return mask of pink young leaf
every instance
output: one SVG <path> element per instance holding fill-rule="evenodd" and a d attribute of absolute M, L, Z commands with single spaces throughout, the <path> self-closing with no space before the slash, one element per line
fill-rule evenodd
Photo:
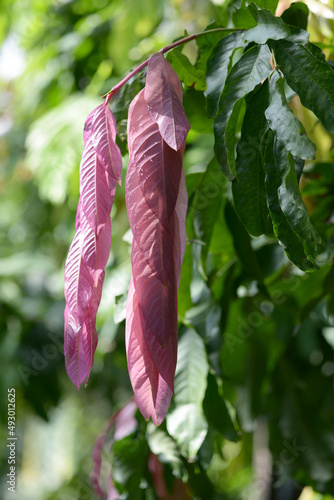
<path fill-rule="evenodd" d="M 175 334 L 178 328 L 177 307 L 177 292 L 174 262 L 172 262 L 172 268 L 167 285 L 162 284 L 160 280 L 155 276 L 142 253 L 138 247 L 134 239 L 132 245 L 131 259 L 132 265 L 132 273 L 140 310 L 151 330 L 162 346 L 166 346 L 170 335 Z"/>
<path fill-rule="evenodd" d="M 167 284 L 168 278 L 171 271 L 174 236 L 174 224 L 172 224 L 169 231 L 162 225 L 147 204 L 139 184 L 136 168 L 133 163 L 129 163 L 127 171 L 126 182 L 126 201 L 129 220 L 133 235 L 139 247 L 152 271 L 163 284 Z"/>
<path fill-rule="evenodd" d="M 176 74 L 161 52 L 159 52 L 151 57 L 148 64 L 145 91 L 145 99 L 153 121 L 158 124 L 159 130 L 165 142 L 173 149 L 177 151 L 183 144 L 190 128 L 189 122 L 182 105 L 182 94 L 180 82 Z"/>
<path fill-rule="evenodd" d="M 95 326 L 91 323 L 87 309 L 85 320 L 82 325 L 78 325 L 76 318 L 73 317 L 70 312 L 65 312 L 65 337 L 64 348 L 66 369 L 70 379 L 77 387 L 79 389 L 82 382 L 86 379 L 86 386 L 93 362 L 94 353 L 97 345 L 97 338 Z"/>
<path fill-rule="evenodd" d="M 129 374 L 135 397 L 135 400 L 144 418 L 148 420 L 151 417 L 155 425 L 160 425 L 164 419 L 169 407 L 172 395 L 172 391 L 165 380 L 160 375 L 150 355 L 144 338 L 135 290 L 132 279 L 131 278 L 127 303 L 126 322 L 126 348 Z"/>
<path fill-rule="evenodd" d="M 94 283 L 97 283 L 98 276 L 104 269 L 107 263 L 110 254 L 111 240 L 111 225 L 110 216 L 108 216 L 105 224 L 101 226 L 100 232 L 97 236 L 88 223 L 84 215 L 82 213 L 81 220 L 81 226 L 80 226 L 82 237 L 82 257 L 85 264 L 89 270 L 91 275 L 94 279 Z"/>
<path fill-rule="evenodd" d="M 94 147 L 100 161 L 104 168 L 108 171 L 111 176 L 121 184 L 122 157 L 119 148 L 115 142 L 117 131 L 116 121 L 108 105 L 103 103 L 95 109 L 92 126 L 93 130 L 93 137 Z"/>
<path fill-rule="evenodd" d="M 80 167 L 80 189 L 81 209 L 91 227 L 97 235 L 110 216 L 112 202 L 112 198 L 108 182 L 108 175 L 100 163 L 94 147 L 92 137 L 85 146 Z"/>
<path fill-rule="evenodd" d="M 82 247 L 82 234 L 79 228 L 73 239 L 65 265 L 65 287 L 64 289 L 66 302 L 70 312 L 77 322 L 78 326 L 83 322 L 85 314 L 91 299 L 94 281 L 87 267 L 83 262 L 81 253 Z"/>
<path fill-rule="evenodd" d="M 182 167 L 182 152 L 171 149 L 162 138 L 157 125 L 153 121 L 148 110 L 144 97 L 144 88 L 135 98 L 132 102 L 129 109 L 128 130 L 128 138 L 130 162 L 134 164 L 137 171 L 140 186 L 146 201 L 154 214 L 168 231 L 170 224 L 170 220 L 174 212 L 179 186 Z"/>

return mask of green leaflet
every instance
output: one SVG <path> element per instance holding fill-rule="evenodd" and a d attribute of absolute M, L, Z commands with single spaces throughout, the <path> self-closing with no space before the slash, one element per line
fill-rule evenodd
<path fill-rule="evenodd" d="M 217 220 L 217 215 L 219 212 L 226 183 L 226 179 L 219 168 L 215 157 L 208 165 L 206 171 L 202 174 L 194 193 L 193 202 L 192 202 L 189 215 L 192 219 L 195 232 L 195 237 L 203 242 L 201 253 L 202 262 L 204 268 L 214 226 Z"/>
<path fill-rule="evenodd" d="M 251 245 L 250 237 L 237 216 L 232 204 L 228 202 L 225 207 L 225 211 L 226 221 L 233 238 L 234 247 L 246 273 L 258 282 L 259 288 L 267 296 L 267 292 L 263 284 L 263 277 L 261 269 L 255 253 Z"/>
<path fill-rule="evenodd" d="M 256 2 L 255 2 L 258 8 L 263 9 L 269 9 L 274 15 L 277 7 L 278 1 L 279 0 L 256 0 Z"/>
<path fill-rule="evenodd" d="M 283 245 L 286 253 L 290 260 L 300 268 L 305 271 L 318 268 L 315 259 L 317 255 L 320 244 L 320 238 L 316 233 L 310 221 L 307 210 L 303 202 L 299 191 L 298 182 L 292 155 L 286 151 L 283 144 L 270 131 L 266 145 L 264 161 L 265 167 L 265 181 L 268 206 L 273 224 L 274 233 Z"/>
<path fill-rule="evenodd" d="M 264 135 L 268 127 L 264 112 L 268 104 L 268 80 L 254 93 L 250 95 L 246 98 L 247 108 L 242 128 L 240 140 L 237 147 L 236 165 L 237 177 L 232 183 L 232 189 L 235 207 L 237 214 L 248 232 L 254 236 L 258 236 L 266 232 L 268 223 L 268 210 L 266 202 L 264 179 L 264 172 L 262 164 L 261 144 Z"/>
<path fill-rule="evenodd" d="M 177 73 L 181 81 L 188 87 L 192 87 L 196 90 L 202 91 L 206 89 L 205 74 L 203 69 L 199 69 L 192 65 L 187 57 L 183 54 L 179 48 L 177 48 L 167 54 L 167 59 Z"/>
<path fill-rule="evenodd" d="M 227 76 L 225 86 L 219 104 L 219 111 L 214 124 L 215 146 L 215 153 L 219 164 L 227 178 L 231 181 L 234 177 L 227 163 L 227 147 L 234 148 L 234 143 L 227 145 L 225 135 L 226 127 L 235 107 L 236 103 L 254 89 L 257 84 L 258 84 L 268 76 L 271 70 L 270 61 L 270 52 L 268 46 L 265 45 L 261 46 L 255 46 L 248 50 L 238 61 Z M 232 118 L 232 122 L 237 126 L 237 122 Z"/>
<path fill-rule="evenodd" d="M 228 35 L 228 31 L 219 31 L 217 32 L 204 34 L 196 38 L 196 42 L 198 49 L 198 59 L 196 63 L 196 68 L 200 69 L 205 71 L 207 66 L 207 61 L 216 43 L 220 40 Z M 215 22 L 211 22 L 205 29 L 204 32 L 211 30 L 222 27 Z"/>
<path fill-rule="evenodd" d="M 242 36 L 242 32 L 236 32 L 230 34 L 223 38 L 214 46 L 207 63 L 207 71 L 206 78 L 207 88 L 204 93 L 207 101 L 207 109 L 209 116 L 213 117 L 216 113 L 218 109 L 219 100 L 224 87 L 225 82 L 228 72 L 228 64 L 234 49 L 243 45 Z"/>
<path fill-rule="evenodd" d="M 170 434 L 177 442 L 184 453 L 190 457 L 194 457 L 197 453 L 204 440 L 207 433 L 208 425 L 203 413 L 202 405 L 207 385 L 207 377 L 209 368 L 206 355 L 204 343 L 200 336 L 193 330 L 189 329 L 184 332 L 179 341 L 178 350 L 178 359 L 175 377 L 175 399 L 176 409 L 167 415 L 167 429 Z"/>
<path fill-rule="evenodd" d="M 277 70 L 271 75 L 269 90 L 270 90 L 270 106 L 265 110 L 265 115 L 269 123 L 270 128 L 275 132 L 278 138 L 284 145 L 285 149 L 293 155 L 303 159 L 313 159 L 315 156 L 315 146 L 308 138 L 302 124 L 294 114 L 289 106 L 284 93 L 284 83 Z"/>
<path fill-rule="evenodd" d="M 292 25 L 305 30 L 307 29 L 307 24 L 308 20 L 309 10 L 306 4 L 302 2 L 296 2 L 292 3 L 288 9 L 284 11 L 281 17 L 286 24 Z"/>
<path fill-rule="evenodd" d="M 330 132 L 334 132 L 334 72 L 331 66 L 319 59 L 319 51 L 315 56 L 315 50 L 310 48 L 311 44 L 305 46 L 285 40 L 271 41 L 276 60 L 290 87 L 299 94 L 302 104 L 313 112 Z"/>
<path fill-rule="evenodd" d="M 289 27 L 284 22 L 281 18 L 277 17 L 268 9 L 259 10 L 253 2 L 248 7 L 248 9 L 256 20 L 257 21 L 257 25 L 246 32 L 244 36 L 246 41 L 251 42 L 255 42 L 263 45 L 268 39 L 277 40 L 288 37 L 290 33 Z"/>
<path fill-rule="evenodd" d="M 228 439 L 232 441 L 237 441 L 238 437 L 236 432 L 225 402 L 222 396 L 221 396 L 216 378 L 213 374 L 209 373 L 208 378 L 208 383 L 207 388 L 203 402 L 203 407 L 205 415 L 210 425 Z"/>

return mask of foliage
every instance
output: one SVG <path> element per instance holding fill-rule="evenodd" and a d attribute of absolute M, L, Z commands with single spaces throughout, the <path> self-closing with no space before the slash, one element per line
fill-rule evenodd
<path fill-rule="evenodd" d="M 312 499 L 334 496 L 333 429 L 334 320 L 333 281 L 333 131 L 334 101 L 333 42 L 325 20 L 321 31 L 304 3 L 297 2 L 279 17 L 273 16 L 278 2 L 259 0 L 255 3 L 233 2 L 213 11 L 206 3 L 206 21 L 217 18 L 207 29 L 225 26 L 243 31 L 207 33 L 196 38 L 197 48 L 174 49 L 166 56 L 183 83 L 184 107 L 191 126 L 184 155 L 185 179 L 188 194 L 187 241 L 178 294 L 179 340 L 174 396 L 166 420 L 157 428 L 145 421 L 130 402 L 129 426 L 109 428 L 104 432 L 100 485 L 116 498 L 255 499 L 269 488 L 268 498 L 296 499 L 306 485 L 320 493 L 302 492 Z M 163 3 L 151 1 L 131 2 L 123 12 L 123 2 L 84 2 L 74 1 L 36 5 L 28 15 L 17 14 L 24 2 L 14 2 L 14 15 L 5 29 L 27 34 L 23 44 L 30 54 L 24 74 L 6 92 L 14 105 L 8 114 L 18 125 L 6 134 L 0 146 L 5 165 L 2 182 L 0 288 L 2 338 L 3 388 L 16 386 L 18 430 L 18 487 L 20 498 L 75 499 L 94 498 L 88 479 L 94 442 L 109 416 L 125 405 L 132 393 L 127 373 L 124 340 L 125 306 L 131 272 L 129 227 L 125 207 L 124 188 L 117 188 L 112 213 L 113 239 L 97 323 L 99 341 L 87 390 L 77 393 L 65 377 L 62 338 L 64 301 L 62 293 L 64 261 L 74 232 L 75 211 L 78 197 L 81 130 L 88 112 L 98 103 L 97 95 L 107 92 L 131 65 L 129 53 L 145 58 L 173 40 L 156 30 L 164 16 Z M 144 85 L 144 74 L 134 77 L 111 99 L 118 126 L 117 140 L 127 166 L 126 121 L 129 104 Z M 40 459 L 49 449 L 48 463 L 66 463 L 65 471 L 50 466 L 53 476 L 43 472 L 45 485 L 34 486 L 26 480 L 29 465 L 38 475 L 43 469 Z M 1 470 L 6 478 L 7 461 Z"/>

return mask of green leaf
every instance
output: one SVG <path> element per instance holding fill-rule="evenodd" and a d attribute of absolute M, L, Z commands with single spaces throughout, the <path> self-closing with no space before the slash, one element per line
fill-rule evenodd
<path fill-rule="evenodd" d="M 277 40 L 288 37 L 290 33 L 289 27 L 284 22 L 281 18 L 275 16 L 271 11 L 266 9 L 259 11 L 255 4 L 251 3 L 248 7 L 248 9 L 256 20 L 258 25 L 250 29 L 245 34 L 245 40 L 249 42 L 255 42 L 263 45 L 268 39 Z"/>
<path fill-rule="evenodd" d="M 191 123 L 191 130 L 198 132 L 202 134 L 212 134 L 213 120 L 207 116 L 206 105 L 206 101 L 203 92 L 197 91 L 192 88 L 186 88 L 183 93 L 183 106 L 190 123 Z"/>
<path fill-rule="evenodd" d="M 225 209 L 225 213 L 227 224 L 233 237 L 233 239 L 235 250 L 245 270 L 251 276 L 258 282 L 264 293 L 266 293 L 263 283 L 263 278 L 260 266 L 250 242 L 250 237 L 237 216 L 235 211 L 231 203 L 226 203 Z"/>
<path fill-rule="evenodd" d="M 238 439 L 234 426 L 224 400 L 221 395 L 219 389 L 216 378 L 213 374 L 209 373 L 207 389 L 203 403 L 203 407 L 205 415 L 210 425 L 228 439 L 232 441 L 237 441 Z"/>
<path fill-rule="evenodd" d="M 307 29 L 307 25 L 309 12 L 308 6 L 302 2 L 296 2 L 292 3 L 288 9 L 284 11 L 281 17 L 286 24 L 292 25 L 305 30 Z"/>
<path fill-rule="evenodd" d="M 205 392 L 207 383 L 208 365 L 204 343 L 200 336 L 193 329 L 187 329 L 180 338 L 178 348 L 178 358 L 175 377 L 175 401 L 176 405 L 192 403 L 201 407 Z"/>
<path fill-rule="evenodd" d="M 136 496 L 130 497 L 138 500 L 141 498 L 139 485 L 141 480 L 145 465 L 145 456 L 148 450 L 146 441 L 142 438 L 135 438 L 132 436 L 128 436 L 114 443 L 113 447 L 112 462 L 113 479 L 117 485 L 120 491 L 126 490 Z"/>
<path fill-rule="evenodd" d="M 206 78 L 207 88 L 204 94 L 207 100 L 207 110 L 210 117 L 214 116 L 217 112 L 220 98 L 228 72 L 228 64 L 234 49 L 243 45 L 242 36 L 242 32 L 236 32 L 228 35 L 220 40 L 214 47 L 208 59 Z"/>
<path fill-rule="evenodd" d="M 213 48 L 217 42 L 228 35 L 230 33 L 227 31 L 220 31 L 211 33 L 205 33 L 205 32 L 221 27 L 216 22 L 212 22 L 205 28 L 204 32 L 205 34 L 202 34 L 196 38 L 196 42 L 198 49 L 198 59 L 195 67 L 206 72 L 207 62 Z"/>
<path fill-rule="evenodd" d="M 292 155 L 285 150 L 283 145 L 271 132 L 268 136 L 265 152 L 264 162 L 265 164 L 265 178 L 267 201 L 273 224 L 274 233 L 282 244 L 289 259 L 301 269 L 305 271 L 318 268 L 315 262 L 318 247 L 320 242 L 311 223 L 305 206 L 300 195 L 297 178 Z"/>
<path fill-rule="evenodd" d="M 208 424 L 201 409 L 196 404 L 190 403 L 179 406 L 173 411 L 167 415 L 167 429 L 170 435 L 174 438 L 181 448 L 184 453 L 190 458 L 194 458 L 196 455 L 204 440 L 208 430 Z"/>
<path fill-rule="evenodd" d="M 192 65 L 187 57 L 178 50 L 176 49 L 167 53 L 167 59 L 177 73 L 181 81 L 188 87 L 192 87 L 196 90 L 202 91 L 206 89 L 205 74 L 203 69 L 200 69 Z"/>
<path fill-rule="evenodd" d="M 227 150 L 227 161 L 230 169 L 233 175 L 237 177 L 235 162 L 236 150 L 237 143 L 238 143 L 242 125 L 246 109 L 245 99 L 241 97 L 236 103 L 234 107 L 231 115 L 227 123 L 225 133 L 225 139 Z"/>
<path fill-rule="evenodd" d="M 225 86 L 220 101 L 218 114 L 214 123 L 215 145 L 215 152 L 218 162 L 224 173 L 231 181 L 234 177 L 227 164 L 227 148 L 225 140 L 225 132 L 227 124 L 231 116 L 236 103 L 254 89 L 257 84 L 258 84 L 268 76 L 271 70 L 270 61 L 270 52 L 267 46 L 255 46 L 248 50 L 239 60 L 232 69 L 226 79 Z"/>
<path fill-rule="evenodd" d="M 262 156 L 261 145 L 264 135 L 267 130 L 267 123 L 264 112 L 268 104 L 268 80 L 253 94 L 251 94 L 246 98 L 247 108 L 241 133 L 241 137 L 237 148 L 236 165 L 237 179 L 233 180 L 232 185 L 232 189 L 235 207 L 237 214 L 248 232 L 254 236 L 258 236 L 267 232 L 268 220 L 268 211 L 266 200 L 264 181 L 264 172 L 262 164 Z"/>
<path fill-rule="evenodd" d="M 278 0 L 256 0 L 256 5 L 261 9 L 269 9 L 274 15 L 278 4 Z"/>
<path fill-rule="evenodd" d="M 213 230 L 214 226 L 216 222 L 226 184 L 226 180 L 221 171 L 215 158 L 208 164 L 206 171 L 203 173 L 195 190 L 189 216 L 191 217 L 195 233 L 195 237 L 204 243 L 202 250 L 202 260 L 205 261 L 207 256 Z"/>
<path fill-rule="evenodd" d="M 325 62 L 320 60 L 308 47 L 285 40 L 271 41 L 276 60 L 289 85 L 300 97 L 302 104 L 313 112 L 330 132 L 334 132 L 334 72 L 330 65 Z"/>
<path fill-rule="evenodd" d="M 265 110 L 265 115 L 269 123 L 270 128 L 274 131 L 277 137 L 284 145 L 285 149 L 293 155 L 303 159 L 313 159 L 315 156 L 315 146 L 307 137 L 304 127 L 298 119 L 293 113 L 287 102 L 284 92 L 284 84 L 283 80 L 280 76 L 278 71 L 275 70 L 271 76 L 269 89 L 270 91 L 270 106 Z"/>

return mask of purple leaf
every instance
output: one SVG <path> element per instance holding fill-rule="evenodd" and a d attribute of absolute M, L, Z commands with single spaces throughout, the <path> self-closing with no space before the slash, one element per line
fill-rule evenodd
<path fill-rule="evenodd" d="M 127 303 L 126 339 L 126 347 L 129 375 L 135 396 L 135 400 L 144 418 L 148 420 L 151 417 L 155 425 L 160 425 L 164 419 L 168 410 L 172 395 L 172 391 L 165 380 L 160 375 L 149 353 L 143 333 L 133 281 L 131 279 Z"/>
<path fill-rule="evenodd" d="M 80 190 L 81 208 L 90 226 L 97 235 L 106 222 L 108 217 L 110 217 L 110 213 L 113 200 L 110 192 L 108 175 L 104 168 L 102 168 L 95 150 L 92 137 L 86 145 L 84 149 L 80 169 Z"/>
<path fill-rule="evenodd" d="M 144 88 L 135 98 L 132 102 L 129 109 L 128 130 L 128 140 L 130 161 L 136 168 L 139 180 L 139 184 L 145 197 L 146 202 L 154 214 L 160 221 L 168 231 L 170 227 L 170 220 L 174 212 L 179 186 L 182 167 L 182 152 L 171 149 L 162 138 L 158 127 L 153 121 L 148 110 L 144 97 Z"/>
<path fill-rule="evenodd" d="M 177 291 L 174 266 L 174 262 L 172 260 L 172 268 L 167 285 L 165 285 L 156 277 L 151 268 L 147 263 L 135 240 L 133 240 L 131 256 L 133 281 L 140 307 L 141 316 L 145 319 L 150 329 L 162 346 L 166 346 L 170 335 L 175 334 L 178 328 L 177 309 Z"/>
<path fill-rule="evenodd" d="M 165 142 L 173 149 L 177 151 L 184 143 L 190 127 L 189 122 L 182 106 L 182 92 L 180 82 L 176 74 L 161 52 L 159 52 L 151 57 L 148 64 L 145 91 L 145 98 L 149 111 L 154 122 L 158 124 L 160 133 Z"/>
<path fill-rule="evenodd" d="M 129 163 L 127 171 L 126 182 L 126 201 L 129 220 L 133 235 L 139 247 L 152 271 L 163 284 L 167 283 L 169 275 L 171 271 L 174 236 L 174 224 L 172 224 L 169 231 L 162 225 L 147 204 L 139 184 L 137 172 L 133 163 Z"/>
<path fill-rule="evenodd" d="M 119 149 L 115 142 L 117 131 L 116 121 L 108 105 L 104 103 L 96 108 L 93 120 L 93 137 L 94 147 L 100 161 L 104 168 L 109 172 L 110 176 L 116 180 L 121 184 L 122 157 Z"/>

